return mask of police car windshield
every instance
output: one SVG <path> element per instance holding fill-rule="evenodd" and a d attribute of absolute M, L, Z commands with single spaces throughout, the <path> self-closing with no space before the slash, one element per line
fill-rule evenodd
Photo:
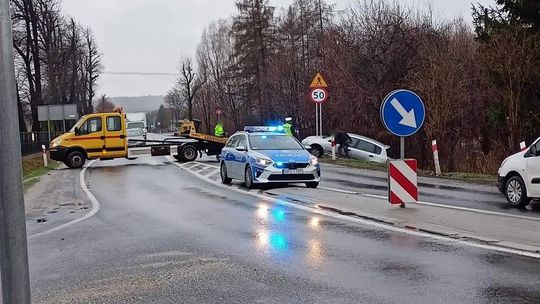
<path fill-rule="evenodd" d="M 293 137 L 284 135 L 259 135 L 253 134 L 249 136 L 250 144 L 252 150 L 299 150 L 303 149 L 301 145 Z"/>

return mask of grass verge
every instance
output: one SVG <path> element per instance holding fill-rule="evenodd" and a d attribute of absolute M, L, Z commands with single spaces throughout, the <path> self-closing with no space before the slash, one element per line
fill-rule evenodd
<path fill-rule="evenodd" d="M 29 188 L 39 181 L 39 177 L 40 177 L 46 174 L 50 171 L 58 167 L 61 163 L 48 159 L 48 167 L 43 167 L 43 161 L 42 154 L 34 154 L 27 156 L 23 157 L 22 161 L 23 179 L 23 186 L 25 190 Z"/>
<path fill-rule="evenodd" d="M 496 183 L 497 179 L 496 175 L 466 173 L 457 172 L 445 173 L 441 176 L 435 176 L 433 172 L 420 170 L 418 171 L 419 176 L 428 177 L 433 177 L 467 182 L 492 185 Z M 387 165 L 373 162 L 367 162 L 358 160 L 350 159 L 339 159 L 335 161 L 328 157 L 319 158 L 320 163 L 324 163 L 331 164 L 360 169 L 371 170 L 385 172 L 387 171 Z"/>
<path fill-rule="evenodd" d="M 378 171 L 382 171 L 386 172 L 387 168 L 386 169 L 386 164 L 382 164 L 373 162 L 368 162 L 352 159 L 339 159 L 335 161 L 328 157 L 321 157 L 323 158 L 319 158 L 319 161 L 323 163 L 338 165 L 354 168 L 361 169 L 373 170 Z"/>

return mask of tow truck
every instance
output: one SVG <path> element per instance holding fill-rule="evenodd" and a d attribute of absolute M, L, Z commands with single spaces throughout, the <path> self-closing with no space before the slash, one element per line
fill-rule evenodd
<path fill-rule="evenodd" d="M 202 153 L 219 156 L 227 141 L 226 137 L 218 137 L 197 132 L 197 128 L 201 123 L 197 121 L 184 120 L 179 123 L 179 136 L 170 137 L 159 140 L 145 139 L 127 139 L 127 127 L 126 114 L 120 111 L 108 113 L 98 113 L 85 115 L 76 123 L 70 131 L 52 140 L 49 149 L 51 159 L 63 162 L 70 168 L 81 168 L 87 160 L 92 159 L 109 160 L 117 158 L 135 159 L 141 156 L 162 156 L 171 155 L 178 160 L 184 162 L 194 161 Z"/>

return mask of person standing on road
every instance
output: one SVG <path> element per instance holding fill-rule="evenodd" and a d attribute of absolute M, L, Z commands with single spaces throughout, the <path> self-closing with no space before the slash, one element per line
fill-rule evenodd
<path fill-rule="evenodd" d="M 346 158 L 350 159 L 349 152 L 349 146 L 352 141 L 352 138 L 345 132 L 340 130 L 336 130 L 335 133 L 335 143 L 339 145 L 338 150 L 338 157 L 342 157 L 343 153 L 342 152 L 343 149 Z"/>
<path fill-rule="evenodd" d="M 285 124 L 283 124 L 283 127 L 286 134 L 290 136 L 296 136 L 296 131 L 293 124 L 293 120 L 292 117 L 287 117 L 285 120 Z"/>
<path fill-rule="evenodd" d="M 224 135 L 224 131 L 223 124 L 221 120 L 219 120 L 216 125 L 214 129 L 214 135 L 218 137 L 223 137 Z"/>

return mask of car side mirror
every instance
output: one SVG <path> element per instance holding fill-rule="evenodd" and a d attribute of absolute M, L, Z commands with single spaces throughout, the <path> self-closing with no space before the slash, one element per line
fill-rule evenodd
<path fill-rule="evenodd" d="M 248 149 L 244 146 L 237 146 L 236 149 L 237 151 L 242 152 L 246 152 L 247 150 Z"/>
<path fill-rule="evenodd" d="M 80 130 L 77 126 L 74 130 L 74 132 L 76 136 L 80 135 Z"/>

